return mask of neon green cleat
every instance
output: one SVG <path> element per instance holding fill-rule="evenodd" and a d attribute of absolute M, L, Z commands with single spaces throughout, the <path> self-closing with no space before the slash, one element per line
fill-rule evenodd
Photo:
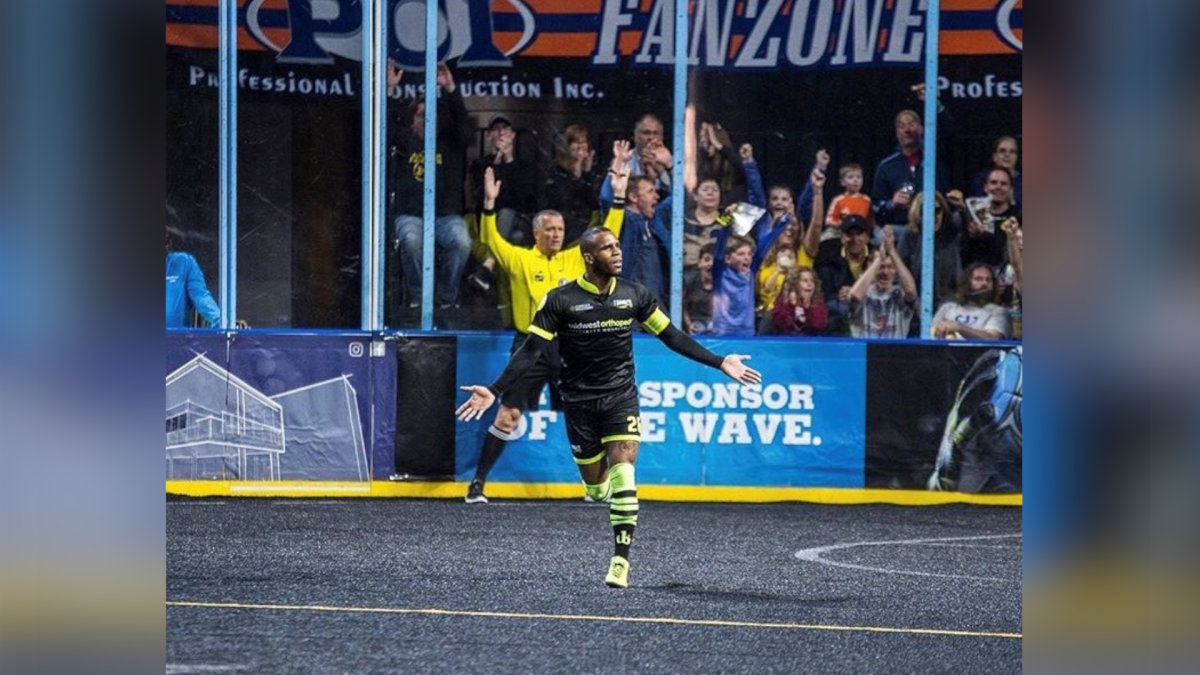
<path fill-rule="evenodd" d="M 608 573 L 605 578 L 605 583 L 609 586 L 615 588 L 626 588 L 628 584 L 629 561 L 625 558 L 620 556 L 613 556 L 610 563 L 610 567 Z"/>

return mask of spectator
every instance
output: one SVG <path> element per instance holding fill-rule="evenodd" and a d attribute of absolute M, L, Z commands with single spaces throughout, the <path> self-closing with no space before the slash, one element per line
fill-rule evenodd
<path fill-rule="evenodd" d="M 1018 340 L 1022 339 L 1023 327 L 1022 313 L 1023 297 L 1023 235 L 1019 222 L 1016 218 L 1009 218 L 1001 224 L 1001 229 L 1006 234 L 1008 245 L 1008 255 L 1009 263 L 1002 277 L 1007 279 L 1007 283 L 1002 283 L 1005 289 L 1002 295 L 1002 303 L 1007 309 L 1009 315 L 1011 338 Z"/>
<path fill-rule="evenodd" d="M 768 249 L 757 272 L 758 328 L 760 333 L 769 333 L 772 322 L 772 311 L 786 275 L 794 266 L 812 267 L 819 248 L 819 239 L 824 221 L 823 188 L 826 180 L 823 172 L 814 168 L 804 192 L 810 195 L 810 219 L 802 242 L 797 242 L 801 225 L 795 213 L 787 213 L 769 226 L 765 223 L 759 223 L 760 242 L 776 228 L 783 227 L 782 231 Z M 753 173 L 748 170 L 747 175 L 755 175 L 749 182 L 751 194 L 756 194 L 753 185 L 760 184 L 756 169 Z M 785 187 L 782 194 L 791 194 Z"/>
<path fill-rule="evenodd" d="M 668 194 L 671 186 L 671 172 L 673 161 L 668 150 L 664 155 L 664 128 L 662 122 L 656 115 L 648 113 L 640 118 L 634 127 L 634 158 L 629 167 L 633 176 L 642 175 L 650 179 L 655 189 L 663 195 Z"/>
<path fill-rule="evenodd" d="M 834 335 L 845 335 L 849 334 L 850 290 L 866 269 L 870 252 L 869 247 L 866 220 L 855 214 L 843 218 L 840 240 L 829 240 L 820 244 L 815 268 L 819 277 L 829 315 L 828 333 Z"/>
<path fill-rule="evenodd" d="M 828 321 L 828 313 L 821 294 L 820 281 L 814 270 L 808 267 L 795 267 L 788 272 L 772 312 L 773 333 L 779 335 L 794 335 L 817 336 L 823 335 Z"/>
<path fill-rule="evenodd" d="M 194 257 L 190 253 L 173 251 L 173 242 L 171 234 L 168 229 L 165 234 L 166 252 L 166 328 L 179 328 L 188 327 L 188 309 L 193 309 L 211 326 L 220 327 L 220 310 L 207 287 L 203 273 Z"/>
<path fill-rule="evenodd" d="M 961 229 L 950 215 L 948 202 L 941 193 L 935 193 L 934 222 L 934 287 L 933 294 L 935 306 L 952 299 L 958 288 L 962 270 L 960 250 Z M 911 273 L 918 287 L 921 287 L 923 238 L 922 233 L 922 221 L 924 192 L 915 196 L 910 206 L 908 232 L 899 247 L 900 256 Z"/>
<path fill-rule="evenodd" d="M 742 201 L 745 197 L 745 180 L 741 161 L 727 131 L 718 123 L 703 122 L 700 126 L 698 137 L 699 150 L 697 171 L 699 181 L 710 179 L 715 180 L 722 194 L 731 201 Z"/>
<path fill-rule="evenodd" d="M 669 196 L 660 201 L 652 180 L 645 176 L 633 175 L 629 180 L 624 220 L 619 239 L 624 263 L 620 276 L 646 286 L 662 306 L 669 306 L 668 295 L 670 244 L 669 224 L 671 217 L 672 200 Z M 601 185 L 601 210 L 606 213 L 613 203 L 612 175 L 608 175 Z"/>
<path fill-rule="evenodd" d="M 166 285 L 165 289 L 166 313 L 166 328 L 182 328 L 189 327 L 189 311 L 194 310 L 211 327 L 220 327 L 220 310 L 207 287 L 203 273 L 195 258 L 190 253 L 173 251 L 173 240 L 169 229 L 165 233 L 166 257 Z M 236 323 L 238 328 L 250 328 L 245 321 L 240 320 Z"/>
<path fill-rule="evenodd" d="M 871 196 L 876 214 L 876 224 L 881 227 L 891 226 L 898 242 L 903 243 L 904 229 L 907 225 L 908 213 L 914 195 L 923 191 L 924 160 L 923 156 L 924 128 L 920 115 L 912 110 L 904 110 L 895 116 L 895 134 L 898 144 L 897 152 L 882 160 L 876 169 Z M 938 162 L 936 168 L 936 190 L 946 192 L 945 168 Z"/>
<path fill-rule="evenodd" d="M 755 279 L 763 263 L 765 253 L 771 249 L 776 241 L 784 232 L 792 218 L 785 216 L 774 222 L 769 212 L 763 214 L 747 234 L 757 237 L 757 241 L 745 236 L 731 235 L 730 228 L 724 227 L 717 234 L 714 260 L 713 335 L 752 336 L 756 331 L 756 304 Z M 739 149 L 751 202 L 761 205 L 763 201 L 762 182 L 750 144 L 743 144 Z M 818 216 L 814 215 L 814 222 L 819 222 Z M 819 219 L 823 220 L 823 210 Z"/>
<path fill-rule="evenodd" d="M 1022 175 L 1017 166 L 1019 162 L 1019 150 L 1017 140 L 1011 136 L 1002 136 L 994 142 L 992 154 L 992 163 L 990 167 L 979 172 L 973 180 L 970 196 L 982 196 L 986 194 L 986 186 L 989 174 L 992 168 L 1003 168 L 1009 171 L 1012 178 L 1013 190 L 1013 202 L 1019 210 L 1022 203 Z"/>
<path fill-rule="evenodd" d="M 483 199 L 483 174 L 490 167 L 502 188 L 496 203 L 496 226 L 500 235 L 514 245 L 524 245 L 533 238 L 531 217 L 537 204 L 537 168 L 532 161 L 516 157 L 517 133 L 508 118 L 497 114 L 489 122 L 486 132 L 487 153 L 471 164 L 470 173 L 474 204 L 478 209 Z M 497 262 L 490 252 L 483 251 L 480 266 L 467 279 L 482 291 L 490 291 L 496 281 L 494 271 Z M 507 286 L 500 295 L 508 299 L 509 292 Z"/>
<path fill-rule="evenodd" d="M 577 240 L 591 224 L 598 207 L 598 194 L 603 175 L 594 170 L 595 152 L 590 143 L 589 132 L 583 125 L 572 124 L 564 130 L 560 141 L 556 143 L 554 164 L 544 185 L 542 208 L 556 210 L 563 214 L 566 225 L 565 240 L 568 244 Z"/>
<path fill-rule="evenodd" d="M 839 228 L 844 217 L 851 215 L 858 215 L 866 220 L 869 228 L 873 228 L 873 218 L 870 198 L 861 193 L 863 185 L 863 172 L 861 166 L 855 163 L 849 163 L 842 166 L 839 170 L 839 183 L 843 189 L 843 193 L 834 198 L 830 204 L 825 224 L 830 227 L 822 235 L 821 240 L 837 239 L 840 232 L 835 228 Z"/>
<path fill-rule="evenodd" d="M 755 256 L 755 242 L 747 237 L 730 233 L 729 228 L 724 228 L 718 233 L 714 257 L 713 322 L 712 334 L 719 336 L 753 336 L 755 332 L 755 311 L 754 270 L 760 261 Z"/>
<path fill-rule="evenodd" d="M 699 254 L 702 247 L 715 241 L 714 234 L 721 211 L 722 192 L 718 182 L 711 178 L 701 179 L 691 195 L 694 206 L 685 216 L 684 247 L 683 262 L 685 271 L 696 266 L 699 261 Z"/>
<path fill-rule="evenodd" d="M 789 221 L 763 257 L 762 263 L 758 270 L 756 281 L 756 294 L 757 298 L 756 313 L 759 318 L 758 333 L 768 333 L 772 324 L 772 312 L 789 271 L 797 267 L 796 253 L 798 248 L 796 237 L 797 227 L 794 221 Z"/>
<path fill-rule="evenodd" d="M 464 102 L 449 67 L 439 63 L 436 79 L 440 94 L 436 131 L 437 155 L 437 177 L 434 227 L 437 260 L 435 266 L 435 301 L 441 308 L 456 305 L 460 280 L 470 252 L 471 241 L 464 218 L 463 187 L 465 153 L 471 132 Z M 408 306 L 419 306 L 422 293 L 423 235 L 425 106 L 423 100 L 412 105 L 406 127 L 397 116 L 392 121 L 401 127 L 390 135 L 394 142 L 390 155 L 392 164 L 388 172 L 394 182 L 395 244 L 399 248 Z M 398 86 L 403 73 L 394 63 L 388 62 L 388 89 Z"/>
<path fill-rule="evenodd" d="M 973 263 L 968 267 L 955 300 L 941 304 L 933 318 L 933 338 L 988 340 L 1008 339 L 1010 333 L 1010 324 L 1006 310 L 996 303 L 997 295 L 996 275 L 993 269 L 985 263 Z"/>
<path fill-rule="evenodd" d="M 999 225 L 1010 217 L 1020 219 L 1021 215 L 1013 202 L 1012 177 L 1008 170 L 1003 168 L 994 168 L 989 171 L 985 189 L 987 193 L 984 209 L 968 213 L 966 222 L 967 236 L 963 242 L 962 260 L 965 265 L 982 262 L 997 268 L 1004 265 L 1007 245 L 1007 237 Z"/>
<path fill-rule="evenodd" d="M 684 285 L 683 324 L 685 332 L 692 335 L 703 335 L 711 332 L 713 315 L 712 294 L 714 286 L 713 275 L 715 243 L 708 243 L 701 247 L 698 257 L 698 264 L 694 269 L 685 273 Z"/>
<path fill-rule="evenodd" d="M 850 290 L 851 304 L 851 333 L 854 337 L 900 339 L 908 336 L 911 321 L 916 311 L 917 292 L 915 283 L 911 274 L 896 250 L 893 231 L 889 228 L 884 230 L 882 246 L 873 254 L 872 263 L 856 281 Z"/>
<path fill-rule="evenodd" d="M 500 234 L 511 243 L 522 246 L 531 240 L 531 217 L 537 207 L 537 167 L 533 162 L 516 157 L 517 133 L 508 119 L 499 115 L 492 118 L 487 127 L 486 140 L 489 150 L 486 155 L 472 163 L 471 171 L 475 207 L 483 203 L 483 173 L 488 168 L 492 168 L 497 181 L 503 187 L 496 201 L 497 227 Z"/>

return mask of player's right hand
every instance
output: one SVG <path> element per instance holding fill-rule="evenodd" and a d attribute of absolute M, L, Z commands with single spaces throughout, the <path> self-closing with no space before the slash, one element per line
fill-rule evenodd
<path fill-rule="evenodd" d="M 721 371 L 731 378 L 743 384 L 760 384 L 762 381 L 761 373 L 756 370 L 745 365 L 743 361 L 751 359 L 749 355 L 744 355 L 730 354 L 725 357 L 721 366 Z"/>
<path fill-rule="evenodd" d="M 460 387 L 463 391 L 471 392 L 470 398 L 456 410 L 456 416 L 460 421 L 469 422 L 482 417 L 495 401 L 495 396 L 486 386 L 473 385 Z"/>

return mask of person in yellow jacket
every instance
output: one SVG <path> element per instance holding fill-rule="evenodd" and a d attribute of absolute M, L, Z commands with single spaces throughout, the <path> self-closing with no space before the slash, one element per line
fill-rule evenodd
<path fill-rule="evenodd" d="M 484 171 L 483 211 L 480 222 L 481 238 L 509 279 L 512 293 L 513 322 L 517 330 L 510 351 L 516 352 L 526 339 L 530 324 L 542 300 L 551 289 L 574 281 L 584 274 L 585 266 L 578 244 L 564 249 L 565 225 L 563 216 L 555 210 L 542 210 L 533 219 L 534 247 L 526 248 L 512 245 L 498 231 L 494 207 L 501 186 L 490 167 Z M 489 473 L 502 453 L 508 441 L 513 439 L 523 410 L 537 410 L 541 392 L 546 384 L 550 383 L 552 407 L 557 407 L 557 388 L 561 361 L 556 347 L 542 355 L 537 364 L 526 372 L 520 381 L 504 392 L 497 414 L 485 437 L 474 477 L 469 486 L 465 499 L 466 503 L 487 503 L 483 487 Z M 629 174 L 628 163 L 633 156 L 629 141 L 618 141 L 613 144 L 612 180 L 615 198 L 603 225 L 619 238 L 624 218 L 624 200 Z"/>

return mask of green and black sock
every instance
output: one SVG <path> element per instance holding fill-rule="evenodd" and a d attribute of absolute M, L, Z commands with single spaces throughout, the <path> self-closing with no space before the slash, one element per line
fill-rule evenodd
<path fill-rule="evenodd" d="M 610 520 L 614 533 L 615 554 L 628 559 L 638 516 L 638 503 L 634 467 L 631 463 L 618 463 L 609 469 L 609 481 L 611 485 L 610 512 Z"/>

